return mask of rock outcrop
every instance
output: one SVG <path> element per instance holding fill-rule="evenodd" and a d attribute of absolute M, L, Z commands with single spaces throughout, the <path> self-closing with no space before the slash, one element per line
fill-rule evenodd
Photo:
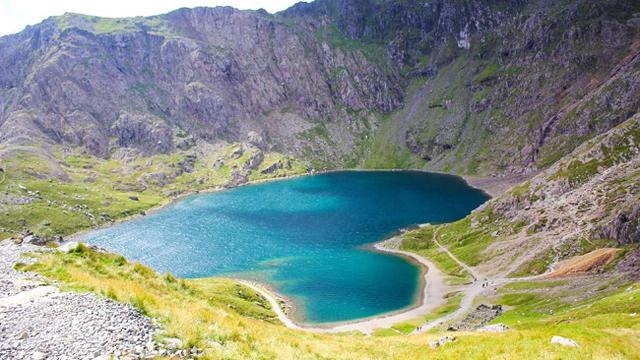
<path fill-rule="evenodd" d="M 483 209 L 490 209 L 494 217 L 507 220 L 512 224 L 519 224 L 520 231 L 506 236 L 495 234 L 496 242 L 486 249 L 493 267 L 497 264 L 510 264 L 507 271 L 514 271 L 531 262 L 540 262 L 549 265 L 600 248 L 630 246 L 640 241 L 638 234 L 640 191 L 640 114 L 636 114 L 612 130 L 579 146 L 576 150 L 543 172 L 483 205 Z M 635 272 L 630 260 L 623 259 L 619 268 Z M 630 259 L 638 258 L 632 250 L 625 256 Z M 527 248 L 526 252 L 514 257 L 522 248 Z"/>
<path fill-rule="evenodd" d="M 320 0 L 298 4 L 278 14 L 222 8 L 181 9 L 151 18 L 110 19 L 71 14 L 50 18 L 17 34 L 0 38 L 0 143 L 6 146 L 50 144 L 85 148 L 91 154 L 105 158 L 123 153 L 141 156 L 190 149 L 199 143 L 248 142 L 265 151 L 275 151 L 331 167 L 371 163 L 383 167 L 398 166 L 398 156 L 405 160 L 402 166 L 487 174 L 525 173 L 546 167 L 575 148 L 580 142 L 614 127 L 640 109 L 639 43 L 640 7 L 637 2 L 576 0 L 553 4 L 543 1 L 433 1 Z M 389 150 L 380 155 L 367 149 L 372 140 Z"/>

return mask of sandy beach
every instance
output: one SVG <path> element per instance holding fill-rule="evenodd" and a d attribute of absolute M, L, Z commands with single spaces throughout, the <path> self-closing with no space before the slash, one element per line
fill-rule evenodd
<path fill-rule="evenodd" d="M 298 324 L 288 317 L 280 307 L 275 295 L 265 287 L 260 284 L 239 280 L 243 284 L 262 294 L 270 303 L 274 311 L 282 323 L 289 328 L 299 330 L 322 333 L 334 333 L 356 331 L 371 334 L 375 328 L 388 328 L 396 324 L 414 319 L 427 314 L 445 303 L 445 295 L 449 288 L 444 282 L 444 275 L 431 261 L 417 254 L 399 250 L 401 238 L 397 236 L 376 244 L 372 247 L 377 251 L 391 253 L 409 258 L 424 268 L 419 302 L 410 308 L 369 318 L 324 326 L 309 326 Z"/>

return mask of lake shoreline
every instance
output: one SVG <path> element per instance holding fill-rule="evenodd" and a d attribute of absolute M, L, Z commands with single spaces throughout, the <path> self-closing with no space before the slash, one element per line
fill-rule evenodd
<path fill-rule="evenodd" d="M 429 287 L 429 280 L 433 280 L 437 270 L 434 264 L 419 255 L 399 250 L 399 244 L 389 246 L 391 240 L 398 239 L 400 235 L 396 235 L 390 239 L 364 246 L 369 250 L 402 257 L 420 269 L 418 289 L 416 296 L 410 305 L 399 309 L 367 317 L 344 321 L 317 324 L 300 322 L 290 315 L 295 313 L 298 307 L 292 300 L 276 291 L 268 284 L 257 283 L 263 290 L 264 294 L 275 294 L 274 299 L 278 305 L 282 301 L 286 303 L 289 310 L 285 315 L 284 311 L 281 320 L 286 323 L 294 324 L 296 328 L 313 331 L 330 332 L 357 330 L 366 332 L 378 327 L 388 327 L 396 323 L 409 320 L 407 313 L 414 318 L 428 313 L 427 309 L 436 307 L 445 301 L 441 293 L 433 294 Z M 188 192 L 167 200 L 147 212 L 148 214 L 159 211 L 188 197 L 193 196 L 230 190 L 244 186 L 251 186 L 281 180 L 285 180 L 299 177 L 341 172 L 410 172 L 433 173 L 453 176 L 457 177 L 471 187 L 478 188 L 470 185 L 466 178 L 455 175 L 419 170 L 403 170 L 399 169 L 381 170 L 355 169 L 357 170 L 332 170 L 256 180 L 228 188 L 214 188 L 203 191 Z M 83 236 L 89 232 L 134 220 L 145 215 L 136 214 L 107 225 L 76 233 L 71 236 L 69 240 L 82 241 Z M 442 281 L 441 276 L 436 283 L 440 285 Z M 246 281 L 234 279 L 242 283 L 246 285 Z M 439 299 L 433 299 L 435 295 L 439 295 Z M 392 324 L 389 319 L 394 319 Z M 399 229 L 400 234 L 403 229 Z M 382 324 L 387 326 L 378 326 Z"/>
<path fill-rule="evenodd" d="M 110 223 L 78 231 L 66 237 L 66 241 L 82 241 L 81 237 L 90 232 L 110 227 L 122 223 L 141 218 L 162 210 L 182 200 L 191 196 L 201 195 L 231 190 L 245 186 L 257 185 L 270 182 L 293 179 L 299 177 L 320 175 L 339 172 L 415 172 L 428 173 L 452 176 L 462 179 L 468 186 L 481 191 L 490 198 L 487 201 L 505 191 L 506 183 L 510 187 L 511 178 L 477 177 L 462 175 L 430 170 L 414 169 L 330 169 L 270 178 L 252 180 L 242 184 L 228 187 L 224 187 L 218 186 L 202 190 L 190 191 L 165 199 L 158 204 L 141 213 L 133 214 L 117 219 Z"/>
<path fill-rule="evenodd" d="M 421 269 L 419 289 L 417 299 L 410 306 L 397 310 L 368 317 L 339 322 L 315 324 L 298 323 L 280 307 L 280 300 L 292 305 L 291 300 L 276 291 L 267 284 L 241 279 L 233 279 L 258 292 L 268 300 L 272 306 L 277 305 L 273 310 L 284 325 L 291 329 L 321 333 L 335 333 L 355 331 L 371 334 L 375 329 L 388 328 L 396 324 L 415 319 L 428 314 L 436 308 L 445 303 L 445 294 L 449 291 L 449 287 L 444 284 L 444 276 L 434 263 L 418 254 L 399 250 L 401 240 L 400 235 L 367 246 L 373 251 L 402 257 L 416 265 Z"/>

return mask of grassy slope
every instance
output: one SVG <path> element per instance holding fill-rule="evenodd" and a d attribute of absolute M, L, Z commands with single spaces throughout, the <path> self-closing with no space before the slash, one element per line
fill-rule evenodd
<path fill-rule="evenodd" d="M 405 233 L 402 246 L 403 250 L 412 251 L 427 256 L 436 262 L 444 272 L 450 275 L 459 277 L 463 275 L 463 270 L 449 258 L 441 255 L 439 251 L 435 250 L 432 241 L 433 232 L 436 231 L 437 240 L 461 260 L 469 265 L 474 266 L 484 260 L 482 252 L 494 241 L 496 237 L 518 233 L 524 224 L 516 222 L 511 222 L 495 214 L 490 206 L 486 206 L 483 210 L 475 212 L 468 216 L 455 222 L 415 230 Z"/>
<path fill-rule="evenodd" d="M 274 321 L 268 305 L 259 295 L 247 288 L 223 279 L 178 280 L 169 275 L 160 275 L 142 265 L 131 263 L 116 255 L 97 253 L 82 247 L 69 254 L 58 253 L 38 255 L 39 262 L 26 268 L 63 282 L 67 288 L 80 291 L 91 291 L 132 304 L 151 316 L 158 318 L 165 329 L 165 336 L 175 336 L 184 340 L 186 344 L 204 349 L 207 358 L 317 359 L 324 358 L 365 359 L 392 358 L 433 358 L 452 359 L 470 355 L 474 358 L 534 358 L 593 359 L 636 358 L 640 355 L 640 319 L 629 315 L 633 312 L 640 312 L 640 290 L 637 285 L 607 294 L 593 302 L 559 309 L 553 316 L 533 311 L 537 303 L 546 299 L 530 295 L 505 295 L 505 302 L 514 307 L 498 320 L 508 324 L 514 329 L 503 334 L 457 333 L 457 341 L 433 351 L 428 345 L 428 341 L 438 338 L 441 334 L 401 335 L 394 331 L 380 331 L 373 338 L 354 334 L 330 335 L 308 333 L 290 330 Z M 549 344 L 552 335 L 568 336 L 580 344 L 580 348 L 570 348 Z M 438 311 L 445 313 L 452 310 L 446 307 Z"/>
<path fill-rule="evenodd" d="M 21 151 L 1 159 L 4 179 L 0 185 L 0 239 L 7 237 L 28 229 L 45 236 L 68 235 L 81 230 L 106 224 L 133 215 L 169 202 L 177 196 L 191 192 L 210 190 L 229 182 L 233 168 L 240 168 L 255 149 L 246 150 L 242 156 L 236 158 L 232 152 L 240 145 L 232 144 L 193 162 L 193 170 L 186 172 L 184 164 L 192 161 L 193 153 L 183 151 L 167 155 L 159 155 L 127 161 L 110 159 L 106 160 L 85 155 L 78 151 L 65 154 L 57 149 L 54 161 L 43 157 L 40 152 Z M 277 153 L 265 153 L 262 163 L 248 174 L 251 181 L 305 173 L 306 165 Z M 291 168 L 278 170 L 271 174 L 261 174 L 262 170 L 275 162 L 287 159 L 291 162 Z M 30 198 L 31 203 L 19 205 L 5 199 Z M 218 158 L 225 158 L 225 165 L 216 169 L 212 164 Z M 155 180 L 151 174 L 163 174 L 164 180 Z M 138 200 L 131 200 L 129 196 L 136 196 Z"/>
<path fill-rule="evenodd" d="M 514 222 L 495 212 L 492 208 L 513 202 L 523 203 L 521 211 L 538 201 L 549 201 L 554 199 L 540 199 L 546 193 L 553 193 L 554 182 L 566 182 L 568 187 L 566 191 L 573 191 L 595 176 L 605 173 L 609 168 L 637 157 L 640 140 L 640 121 L 636 115 L 609 132 L 587 142 L 571 154 L 563 158 L 553 167 L 538 176 L 549 189 L 530 186 L 531 181 L 514 187 L 507 193 L 487 203 L 483 208 L 456 222 L 436 226 L 437 239 L 461 260 L 472 266 L 491 261 L 492 254 L 484 251 L 493 243 L 509 239 L 519 233 L 526 227 L 526 234 L 529 244 L 539 240 L 535 228 L 524 218 Z M 637 185 L 640 173 L 636 171 L 625 177 L 618 173 L 609 172 L 607 176 L 600 179 L 606 184 L 606 205 L 600 219 L 606 219 L 630 203 L 638 202 L 639 195 Z M 431 243 L 433 232 L 432 228 L 424 228 L 406 233 L 403 248 L 430 257 L 448 273 L 455 272 L 455 265 L 451 266 L 445 261 L 440 261 L 437 252 L 433 251 Z M 544 272 L 556 256 L 552 253 L 540 253 L 524 264 L 511 275 L 516 276 L 534 275 Z M 579 246 L 583 254 L 601 247 L 616 246 L 615 242 L 608 239 L 583 238 Z M 628 250 L 638 247 L 632 244 L 627 246 Z"/>
<path fill-rule="evenodd" d="M 629 314 L 640 311 L 640 291 L 636 285 L 620 287 L 620 282 L 586 300 L 568 304 L 561 292 L 552 293 L 547 290 L 567 284 L 561 281 L 538 283 L 515 283 L 500 290 L 497 301 L 508 306 L 510 310 L 494 321 L 507 323 L 513 329 L 503 334 L 457 333 L 458 341 L 435 350 L 428 346 L 429 341 L 442 336 L 442 332 L 406 336 L 422 322 L 454 311 L 461 297 L 453 292 L 445 305 L 423 318 L 396 325 L 391 329 L 377 331 L 372 339 L 358 334 L 327 335 L 306 333 L 287 329 L 276 320 L 268 304 L 259 295 L 243 286 L 224 279 L 181 280 L 169 275 L 160 275 L 142 265 L 129 263 L 121 256 L 97 253 L 83 248 L 71 254 L 60 253 L 41 255 L 39 263 L 25 268 L 62 282 L 66 288 L 78 291 L 92 291 L 133 305 L 159 320 L 165 330 L 163 336 L 179 337 L 189 346 L 196 346 L 206 351 L 207 358 L 358 358 L 458 358 L 472 354 L 474 358 L 560 358 L 567 359 L 598 358 L 636 358 L 640 356 L 640 321 Z M 14 169 L 22 169 L 24 177 L 12 178 L 12 167 L 7 167 L 8 181 L 2 184 L 11 193 L 19 183 L 31 191 L 38 189 L 43 197 L 67 202 L 78 197 L 78 204 L 88 203 L 91 210 L 105 199 L 114 204 L 112 216 L 123 216 L 129 213 L 129 192 L 114 190 L 113 185 L 136 181 L 143 173 L 176 166 L 187 154 L 180 154 L 154 159 L 141 164 L 123 164 L 74 155 L 66 157 L 64 169 L 71 179 L 69 183 L 44 180 L 25 173 L 50 173 L 47 167 L 23 157 Z M 490 205 L 459 221 L 438 226 L 437 239 L 464 261 L 474 264 L 483 259 L 483 250 L 498 236 L 517 233 L 524 224 L 511 222 L 497 215 Z M 460 268 L 435 250 L 431 242 L 435 227 L 427 227 L 406 234 L 403 249 L 414 251 L 433 258 L 451 278 L 453 282 L 466 280 Z M 213 171 L 207 159 L 198 159 L 193 172 L 181 175 L 163 189 L 183 190 L 193 186 L 211 186 L 225 180 L 230 171 L 226 167 Z M 160 189 L 153 186 L 139 193 L 141 208 L 159 203 L 168 197 Z M 553 335 L 567 336 L 582 345 L 576 349 L 549 344 Z M 83 178 L 97 175 L 105 176 L 84 186 Z M 62 226 L 65 216 L 43 228 Z M 33 203 L 43 205 L 42 215 L 51 216 L 52 210 L 38 202 Z M 234 152 L 232 147 L 223 150 L 222 155 L 228 157 Z M 528 194 L 527 186 L 513 190 Z M 550 307 L 556 311 L 554 315 L 549 314 Z M 245 154 L 236 160 L 244 161 Z M 89 221 L 81 226 L 92 226 Z M 69 216 L 70 221 L 79 217 Z M 206 179 L 200 184 L 198 178 Z"/>

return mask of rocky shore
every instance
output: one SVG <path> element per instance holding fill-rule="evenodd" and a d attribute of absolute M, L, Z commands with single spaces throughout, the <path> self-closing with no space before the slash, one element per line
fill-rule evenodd
<path fill-rule="evenodd" d="M 160 355 L 169 355 L 169 350 L 154 341 L 158 328 L 154 320 L 146 316 L 132 306 L 123 304 L 89 293 L 63 292 L 58 287 L 37 274 L 14 270 L 15 263 L 25 263 L 34 262 L 33 258 L 25 257 L 25 253 L 54 250 L 29 244 L 16 244 L 10 240 L 0 241 L 0 359 L 122 359 L 149 358 Z"/>

